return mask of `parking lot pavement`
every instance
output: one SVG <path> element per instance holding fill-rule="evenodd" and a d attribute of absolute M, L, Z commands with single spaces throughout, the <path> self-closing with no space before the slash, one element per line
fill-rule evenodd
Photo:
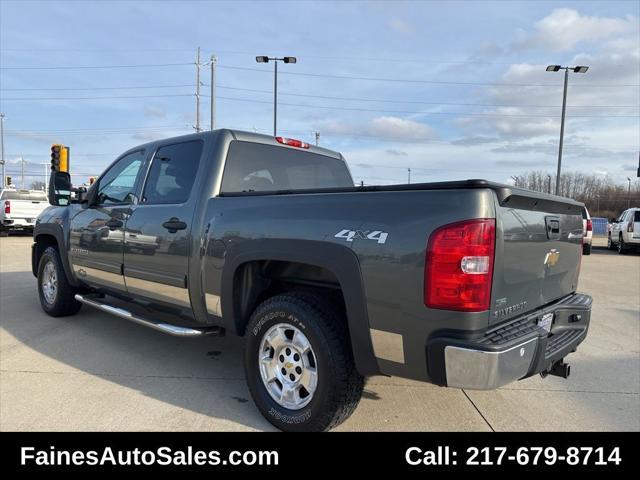
<path fill-rule="evenodd" d="M 245 384 L 242 366 L 242 339 L 230 337 L 222 338 L 180 339 L 164 335 L 84 306 L 78 315 L 61 319 L 48 318 L 41 310 L 37 298 L 35 280 L 30 271 L 30 237 L 0 238 L 0 430 L 272 430 L 256 409 Z M 374 377 L 367 380 L 364 396 L 355 414 L 337 429 L 348 430 L 640 430 L 640 255 L 620 255 L 595 248 L 592 255 L 583 257 L 580 290 L 595 297 L 589 336 L 569 359 L 573 371 L 569 379 L 533 377 L 494 391 L 481 392 L 442 388 L 398 378 Z"/>

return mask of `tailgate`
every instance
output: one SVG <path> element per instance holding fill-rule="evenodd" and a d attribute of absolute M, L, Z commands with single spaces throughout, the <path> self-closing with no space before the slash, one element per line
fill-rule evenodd
<path fill-rule="evenodd" d="M 33 219 L 37 218 L 42 211 L 48 206 L 48 202 L 45 200 L 10 200 L 11 204 L 11 209 L 10 218 L 16 219 L 17 218 L 26 218 Z"/>
<path fill-rule="evenodd" d="M 583 221 L 582 216 L 582 204 L 569 199 L 512 188 L 509 194 L 500 199 L 496 214 L 496 247 L 490 323 L 497 323 L 537 309 L 576 291 L 582 255 Z"/>

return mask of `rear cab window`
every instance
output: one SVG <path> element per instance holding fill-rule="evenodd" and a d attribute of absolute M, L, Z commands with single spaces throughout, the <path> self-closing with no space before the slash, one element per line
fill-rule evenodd
<path fill-rule="evenodd" d="M 344 160 L 298 149 L 241 141 L 233 141 L 230 145 L 224 171 L 221 189 L 222 193 L 259 192 L 266 192 L 284 190 L 295 190 L 352 187 L 354 186 L 351 176 Z"/>

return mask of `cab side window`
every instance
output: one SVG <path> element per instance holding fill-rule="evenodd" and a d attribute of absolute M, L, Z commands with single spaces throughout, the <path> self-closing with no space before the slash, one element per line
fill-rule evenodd
<path fill-rule="evenodd" d="M 126 155 L 110 168 L 99 181 L 98 190 L 98 204 L 103 205 L 126 204 L 133 203 L 135 192 L 135 186 L 137 177 L 144 159 L 144 150 L 139 150 Z"/>
<path fill-rule="evenodd" d="M 198 169 L 203 148 L 203 141 L 198 140 L 165 146 L 158 149 L 153 159 L 142 197 L 142 204 L 174 204 L 183 203 L 188 200 L 194 184 Z"/>

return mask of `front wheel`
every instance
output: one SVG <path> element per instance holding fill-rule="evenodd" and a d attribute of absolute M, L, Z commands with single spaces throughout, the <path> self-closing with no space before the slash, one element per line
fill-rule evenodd
<path fill-rule="evenodd" d="M 315 294 L 295 292 L 275 296 L 260 304 L 254 312 L 247 328 L 245 356 L 245 369 L 248 385 L 256 405 L 268 421 L 283 431 L 325 431 L 337 426 L 349 417 L 358 405 L 365 381 L 355 368 L 346 321 L 331 304 Z"/>
<path fill-rule="evenodd" d="M 83 305 L 74 298 L 76 291 L 69 283 L 64 270 L 58 251 L 55 247 L 49 247 L 43 252 L 39 262 L 37 282 L 40 302 L 43 309 L 48 315 L 55 317 L 68 316 L 77 313 Z"/>
<path fill-rule="evenodd" d="M 622 234 L 620 234 L 618 243 L 617 244 L 617 250 L 619 254 L 626 254 L 627 250 L 627 248 L 625 244 L 623 239 Z"/>

